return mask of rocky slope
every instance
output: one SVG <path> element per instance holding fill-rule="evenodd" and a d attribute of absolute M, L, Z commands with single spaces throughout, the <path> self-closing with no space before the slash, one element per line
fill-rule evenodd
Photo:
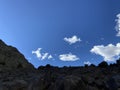
<path fill-rule="evenodd" d="M 89 66 L 86 65 L 85 67 L 64 67 L 62 68 L 50 66 L 49 64 L 45 66 L 41 66 L 37 69 L 34 68 L 32 64 L 30 64 L 20 52 L 15 48 L 11 46 L 6 45 L 1 39 L 0 41 L 0 90 L 120 90 L 120 60 L 118 60 L 116 64 L 113 64 L 109 65 L 105 62 L 100 63 L 98 66 L 93 65 Z"/>
<path fill-rule="evenodd" d="M 11 69 L 14 68 L 12 69 L 17 68 L 34 68 L 32 64 L 28 63 L 28 62 L 25 58 L 16 48 L 11 46 L 7 46 L 1 39 L 0 41 L 0 67 L 3 67 Z"/>

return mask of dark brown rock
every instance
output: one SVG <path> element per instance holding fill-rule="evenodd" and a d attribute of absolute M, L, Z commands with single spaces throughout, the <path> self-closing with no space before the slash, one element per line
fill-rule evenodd
<path fill-rule="evenodd" d="M 1 39 L 0 42 L 0 90 L 119 90 L 120 88 L 120 62 L 118 59 L 117 63 L 109 66 L 106 62 L 102 62 L 97 66 L 91 64 L 91 66 L 83 67 L 65 67 L 61 68 L 57 67 L 54 67 L 49 64 L 45 65 L 47 66 L 42 66 L 37 69 L 34 69 L 33 65 L 29 63 L 21 53 L 15 48 L 11 46 L 6 45 Z"/>
<path fill-rule="evenodd" d="M 11 69 L 12 68 L 16 69 L 23 68 L 32 68 L 30 69 L 34 68 L 32 64 L 30 64 L 20 52 L 14 47 L 6 45 L 1 39 L 0 42 L 0 67 L 2 68 L 6 68 Z"/>
<path fill-rule="evenodd" d="M 52 90 L 87 90 L 87 89 L 84 82 L 83 81 L 80 77 L 75 76 L 71 75 L 72 76 L 67 76 L 62 78 L 62 77 L 57 80 L 56 81 L 54 85 L 54 89 Z"/>

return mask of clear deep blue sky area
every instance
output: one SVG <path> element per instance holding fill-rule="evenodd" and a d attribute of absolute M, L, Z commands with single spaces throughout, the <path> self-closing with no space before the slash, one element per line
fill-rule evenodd
<path fill-rule="evenodd" d="M 120 16 L 120 0 L 0 0 L 0 39 L 1 39 L 6 43 L 15 47 L 22 53 L 23 53 L 27 60 L 32 63 L 35 67 L 42 65 L 50 64 L 56 66 L 79 66 L 92 63 L 97 65 L 99 63 L 104 60 L 108 62 L 115 62 L 115 59 L 119 58 L 120 52 Z"/>

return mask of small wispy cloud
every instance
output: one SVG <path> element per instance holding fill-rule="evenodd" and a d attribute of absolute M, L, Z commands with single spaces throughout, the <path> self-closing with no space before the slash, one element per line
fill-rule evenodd
<path fill-rule="evenodd" d="M 84 65 L 91 65 L 91 62 L 90 61 L 86 61 L 85 60 Z"/>
<path fill-rule="evenodd" d="M 116 28 L 115 26 L 117 33 L 116 37 L 117 36 L 120 37 L 120 15 L 119 13 L 116 17 L 118 18 L 114 21 L 116 21 Z"/>
<path fill-rule="evenodd" d="M 41 58 L 41 60 L 43 60 L 47 58 L 48 57 L 48 53 L 44 53 Z"/>
<path fill-rule="evenodd" d="M 59 55 L 59 59 L 63 61 L 74 61 L 79 60 L 79 56 L 78 58 L 77 56 L 72 54 L 73 53 L 68 53 L 70 54 L 63 54 Z"/>
<path fill-rule="evenodd" d="M 48 53 L 41 53 L 42 48 L 38 48 L 36 51 L 32 51 L 32 54 L 35 54 L 36 56 L 39 60 L 52 59 L 53 58 L 52 55 L 51 55 Z"/>
<path fill-rule="evenodd" d="M 75 42 L 80 42 L 82 40 L 75 35 L 70 38 L 65 37 L 64 40 L 65 41 L 71 45 L 72 44 L 77 43 Z"/>
<path fill-rule="evenodd" d="M 101 45 L 94 46 L 90 51 L 90 52 L 94 53 L 103 57 L 105 61 L 115 61 L 120 55 L 120 43 L 115 44 L 117 45 L 109 44 L 107 46 Z"/>
<path fill-rule="evenodd" d="M 53 57 L 54 56 L 50 55 L 49 54 L 48 59 L 52 59 Z"/>

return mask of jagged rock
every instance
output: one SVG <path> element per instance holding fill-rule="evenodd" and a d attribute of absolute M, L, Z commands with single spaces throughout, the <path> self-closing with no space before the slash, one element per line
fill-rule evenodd
<path fill-rule="evenodd" d="M 3 82 L 2 85 L 3 88 L 6 88 L 9 90 L 27 90 L 27 86 L 28 88 L 27 83 L 25 80 L 13 80 L 15 81 L 11 81 Z M 3 89 L 3 90 L 4 90 L 5 89 Z"/>
<path fill-rule="evenodd" d="M 85 85 L 85 84 L 80 77 L 75 76 L 71 75 L 71 76 L 62 77 L 60 78 L 55 82 L 53 90 L 86 90 L 87 89 Z"/>
<path fill-rule="evenodd" d="M 106 68 L 108 65 L 109 64 L 105 61 L 101 62 L 98 66 L 102 68 Z"/>
<path fill-rule="evenodd" d="M 117 65 L 120 65 L 120 59 L 118 60 L 117 61 Z"/>
<path fill-rule="evenodd" d="M 116 75 L 115 75 L 111 78 L 113 78 L 118 88 L 119 87 L 120 89 L 120 74 Z"/>
<path fill-rule="evenodd" d="M 107 81 L 106 85 L 107 89 L 110 90 L 118 90 L 118 87 L 114 79 L 112 78 L 111 78 Z"/>
<path fill-rule="evenodd" d="M 120 89 L 120 75 L 118 74 L 119 75 L 115 75 L 110 78 L 109 79 L 107 82 L 107 87 L 111 90 L 118 90 L 119 87 Z"/>
<path fill-rule="evenodd" d="M 6 45 L 1 39 L 0 41 L 0 68 L 6 68 L 11 69 L 12 68 L 16 69 L 23 68 L 32 68 L 30 69 L 34 68 L 32 64 L 30 64 L 20 52 L 14 47 Z"/>
<path fill-rule="evenodd" d="M 88 85 L 87 90 L 100 90 L 96 87 L 89 86 Z"/>
<path fill-rule="evenodd" d="M 6 45 L 1 39 L 0 42 L 0 90 L 120 90 L 120 60 L 118 60 L 116 64 L 110 65 L 109 65 L 105 62 L 100 63 L 98 66 L 93 65 L 85 67 L 65 67 L 61 68 L 57 67 L 54 67 L 49 64 L 45 66 L 42 66 L 37 69 L 34 69 L 33 65 L 29 63 L 21 53 L 15 48 L 11 46 Z"/>

